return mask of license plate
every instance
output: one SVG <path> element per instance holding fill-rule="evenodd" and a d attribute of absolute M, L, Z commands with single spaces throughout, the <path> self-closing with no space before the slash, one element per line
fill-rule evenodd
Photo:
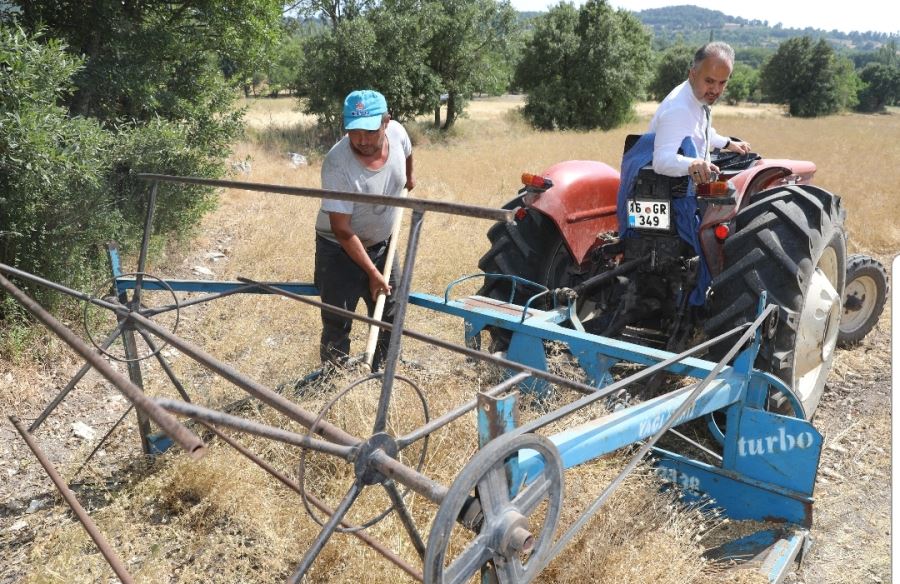
<path fill-rule="evenodd" d="M 646 201 L 631 199 L 628 203 L 628 223 L 630 228 L 668 230 L 670 227 L 670 205 L 668 201 Z"/>

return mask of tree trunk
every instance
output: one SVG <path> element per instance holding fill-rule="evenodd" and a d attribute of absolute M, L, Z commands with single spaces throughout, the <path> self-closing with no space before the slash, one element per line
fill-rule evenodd
<path fill-rule="evenodd" d="M 445 122 L 441 129 L 445 131 L 450 129 L 455 122 L 457 115 L 455 103 L 455 93 L 449 91 L 447 101 L 447 112 Z"/>
<path fill-rule="evenodd" d="M 440 102 L 435 106 L 434 111 L 434 121 L 433 121 L 435 130 L 441 128 L 441 107 Z"/>

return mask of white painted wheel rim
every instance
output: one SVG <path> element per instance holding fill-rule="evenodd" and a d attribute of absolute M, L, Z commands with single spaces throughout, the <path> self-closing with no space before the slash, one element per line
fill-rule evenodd
<path fill-rule="evenodd" d="M 845 304 L 847 299 L 855 297 L 861 302 L 860 308 L 856 310 L 850 310 L 844 307 L 841 319 L 840 328 L 843 332 L 848 333 L 855 331 L 865 324 L 873 311 L 878 297 L 878 289 L 875 279 L 869 276 L 861 276 L 847 283 L 845 293 Z"/>
<path fill-rule="evenodd" d="M 834 251 L 828 247 L 820 260 L 819 265 L 813 272 L 801 312 L 795 348 L 793 375 L 794 381 L 793 387 L 804 405 L 810 402 L 817 402 L 819 396 L 812 396 L 814 392 L 821 392 L 824 387 L 822 376 L 827 375 L 837 342 L 842 306 L 842 298 L 834 286 L 839 282 L 837 257 Z"/>

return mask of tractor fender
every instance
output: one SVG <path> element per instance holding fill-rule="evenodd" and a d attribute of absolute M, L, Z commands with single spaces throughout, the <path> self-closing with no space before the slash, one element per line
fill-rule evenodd
<path fill-rule="evenodd" d="M 590 249 L 597 243 L 598 234 L 617 231 L 617 220 L 616 209 L 620 175 L 617 170 L 602 162 L 577 160 L 560 162 L 546 169 L 541 175 L 552 180 L 553 186 L 533 198 L 528 206 L 548 217 L 556 226 L 576 265 L 582 264 Z"/>
<path fill-rule="evenodd" d="M 699 236 L 701 247 L 711 273 L 714 277 L 721 272 L 723 264 L 722 244 L 715 238 L 714 229 L 719 224 L 731 222 L 739 211 L 748 204 L 751 197 L 757 193 L 771 188 L 796 184 L 810 184 L 817 168 L 813 162 L 783 159 L 764 159 L 730 179 L 736 190 L 737 205 L 710 205 L 702 219 Z"/>

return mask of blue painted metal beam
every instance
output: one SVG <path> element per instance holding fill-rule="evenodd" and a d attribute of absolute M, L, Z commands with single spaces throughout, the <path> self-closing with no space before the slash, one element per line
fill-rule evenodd
<path fill-rule="evenodd" d="M 567 319 L 565 311 L 542 311 L 530 309 L 531 316 L 521 323 L 521 315 L 513 315 L 484 308 L 475 309 L 456 299 L 445 302 L 443 298 L 423 293 L 411 293 L 409 303 L 425 308 L 461 317 L 466 321 L 466 334 L 475 335 L 487 326 L 499 327 L 532 339 L 565 342 L 574 355 L 585 358 L 592 355 L 605 357 L 614 361 L 625 361 L 646 365 L 651 365 L 670 357 L 672 353 L 619 340 L 579 331 L 564 327 L 559 324 Z M 701 359 L 689 357 L 667 369 L 672 373 L 701 378 L 712 370 L 716 363 Z"/>
<path fill-rule="evenodd" d="M 216 293 L 231 292 L 239 288 L 246 288 L 246 293 L 265 294 L 271 293 L 261 288 L 249 288 L 247 283 L 236 281 L 181 280 L 174 280 L 170 279 L 164 281 L 176 292 L 197 292 Z M 312 284 L 286 282 L 278 283 L 266 283 L 272 286 L 298 295 L 311 296 L 319 296 L 318 289 Z M 118 291 L 131 290 L 135 285 L 135 279 L 131 277 L 117 277 L 116 282 Z M 167 291 L 165 287 L 157 281 L 152 279 L 143 279 L 142 284 L 142 290 Z"/>

